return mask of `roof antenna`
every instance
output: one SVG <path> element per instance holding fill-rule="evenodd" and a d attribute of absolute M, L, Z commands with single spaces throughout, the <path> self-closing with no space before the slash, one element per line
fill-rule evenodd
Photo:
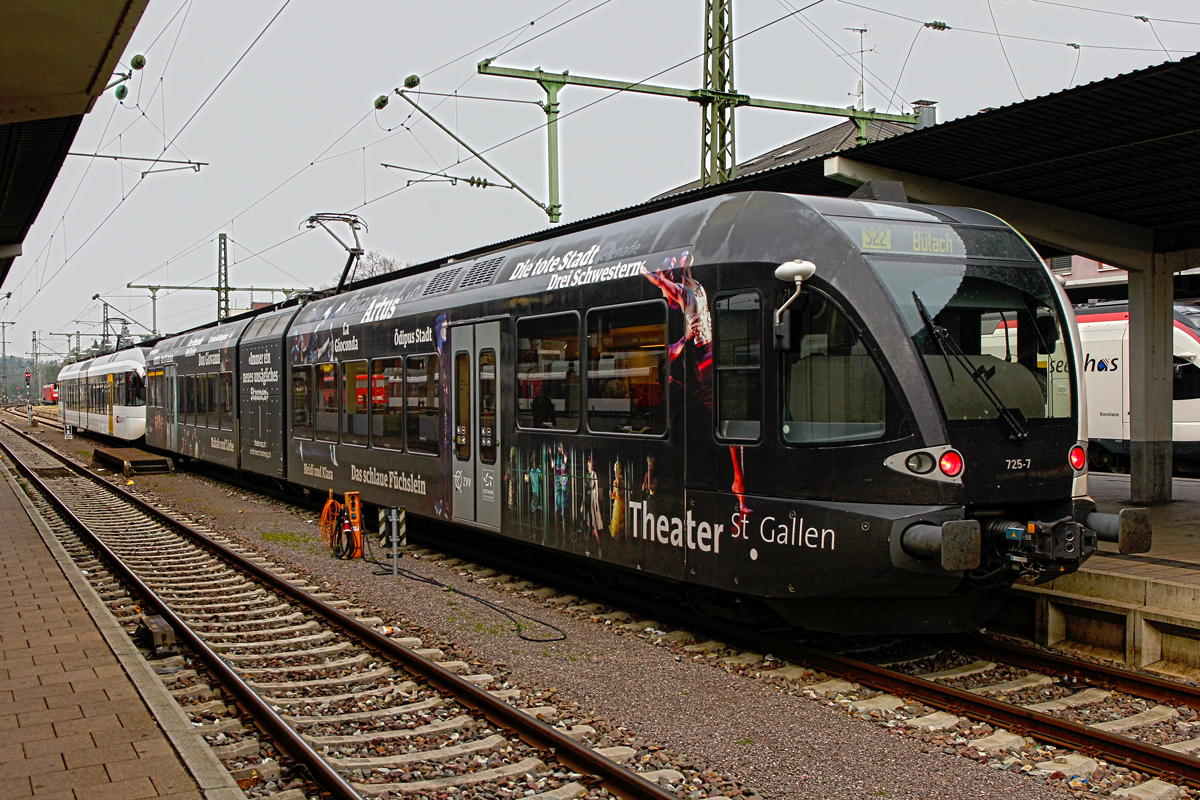
<path fill-rule="evenodd" d="M 860 28 L 845 28 L 845 30 L 858 33 L 860 37 L 860 49 L 858 53 L 860 60 L 860 79 L 858 83 L 856 93 L 848 95 L 857 98 L 855 107 L 859 110 L 865 110 L 865 94 L 864 90 L 865 80 L 864 53 L 865 55 L 865 35 L 870 29 L 865 25 Z"/>

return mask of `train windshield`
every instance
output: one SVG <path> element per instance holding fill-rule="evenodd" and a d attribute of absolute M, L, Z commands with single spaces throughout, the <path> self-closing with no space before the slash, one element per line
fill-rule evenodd
<path fill-rule="evenodd" d="M 875 258 L 869 260 L 892 297 L 925 364 L 949 421 L 1000 419 L 1019 435 L 1028 420 L 1067 418 L 1073 414 L 1070 340 L 1049 278 L 1039 263 L 972 265 L 931 259 Z"/>

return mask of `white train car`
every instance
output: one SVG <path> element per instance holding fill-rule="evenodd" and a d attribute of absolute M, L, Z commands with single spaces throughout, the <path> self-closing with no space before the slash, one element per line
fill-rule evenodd
<path fill-rule="evenodd" d="M 1101 303 L 1075 308 L 1083 349 L 1082 367 L 1087 398 L 1089 453 L 1093 467 L 1118 472 L 1128 472 L 1130 453 L 1130 400 L 1127 367 L 1129 360 L 1129 341 L 1128 304 L 1122 301 Z M 1174 465 L 1177 473 L 1200 474 L 1200 304 L 1176 302 L 1174 306 L 1173 343 L 1174 378 L 1172 411 L 1173 415 Z"/>
<path fill-rule="evenodd" d="M 60 422 L 81 430 L 105 435 L 127 441 L 140 440 L 146 433 L 146 354 L 150 348 L 134 347 L 65 366 L 58 375 Z"/>

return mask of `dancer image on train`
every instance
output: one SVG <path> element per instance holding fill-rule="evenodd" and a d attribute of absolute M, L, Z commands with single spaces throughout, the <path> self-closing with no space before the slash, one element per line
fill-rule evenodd
<path fill-rule="evenodd" d="M 557 447 L 552 460 L 552 466 L 554 477 L 554 496 L 555 512 L 557 516 L 565 521 L 567 506 L 569 467 L 568 457 L 564 445 L 560 442 Z"/>
<path fill-rule="evenodd" d="M 646 456 L 646 472 L 644 476 L 641 488 L 644 497 L 654 496 L 656 489 L 656 478 L 654 475 L 654 457 Z"/>
<path fill-rule="evenodd" d="M 602 510 L 599 480 L 594 465 L 594 455 L 589 454 L 586 463 L 586 471 L 584 491 L 584 502 L 581 510 L 585 516 L 587 526 L 599 546 L 600 542 L 599 532 L 604 526 Z"/>
<path fill-rule="evenodd" d="M 609 529 L 612 536 L 617 537 L 624 529 L 626 505 L 625 489 L 621 464 L 618 460 L 614 465 L 614 473 L 613 482 L 610 492 L 610 496 L 612 503 L 612 511 Z"/>
<path fill-rule="evenodd" d="M 542 508 L 542 468 L 535 455 L 531 459 L 531 465 L 526 477 L 531 489 L 531 511 L 535 516 L 540 515 Z"/>
<path fill-rule="evenodd" d="M 668 347 L 669 358 L 672 363 L 683 354 L 689 341 L 695 349 L 694 370 L 697 382 L 694 393 L 698 399 L 712 409 L 712 375 L 714 328 L 705 288 L 693 276 L 691 270 L 694 259 L 690 251 L 683 250 L 678 257 L 668 256 L 660 269 L 650 272 L 643 266 L 640 272 L 654 285 L 659 288 L 670 307 L 679 309 L 684 313 L 685 331 L 683 338 Z M 745 489 L 740 446 L 730 445 L 730 451 L 734 478 L 731 489 L 738 499 L 740 511 L 744 515 L 750 512 L 745 502 Z M 674 274 L 676 265 L 680 266 L 681 276 L 677 282 Z"/>

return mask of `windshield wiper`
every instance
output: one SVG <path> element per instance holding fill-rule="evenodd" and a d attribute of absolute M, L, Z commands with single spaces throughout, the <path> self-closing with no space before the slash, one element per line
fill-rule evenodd
<path fill-rule="evenodd" d="M 974 365 L 944 328 L 935 324 L 915 290 L 912 295 L 926 329 L 933 338 L 935 343 L 946 362 L 948 371 L 950 370 L 950 361 L 947 353 L 948 349 L 994 407 L 1011 432 L 1010 438 L 1016 441 L 1025 440 L 1028 436 L 1028 432 L 1023 423 L 1023 416 L 1020 411 L 1008 408 L 988 382 L 995 373 L 995 367 L 988 369 Z M 953 382 L 953 373 L 949 374 Z"/>

